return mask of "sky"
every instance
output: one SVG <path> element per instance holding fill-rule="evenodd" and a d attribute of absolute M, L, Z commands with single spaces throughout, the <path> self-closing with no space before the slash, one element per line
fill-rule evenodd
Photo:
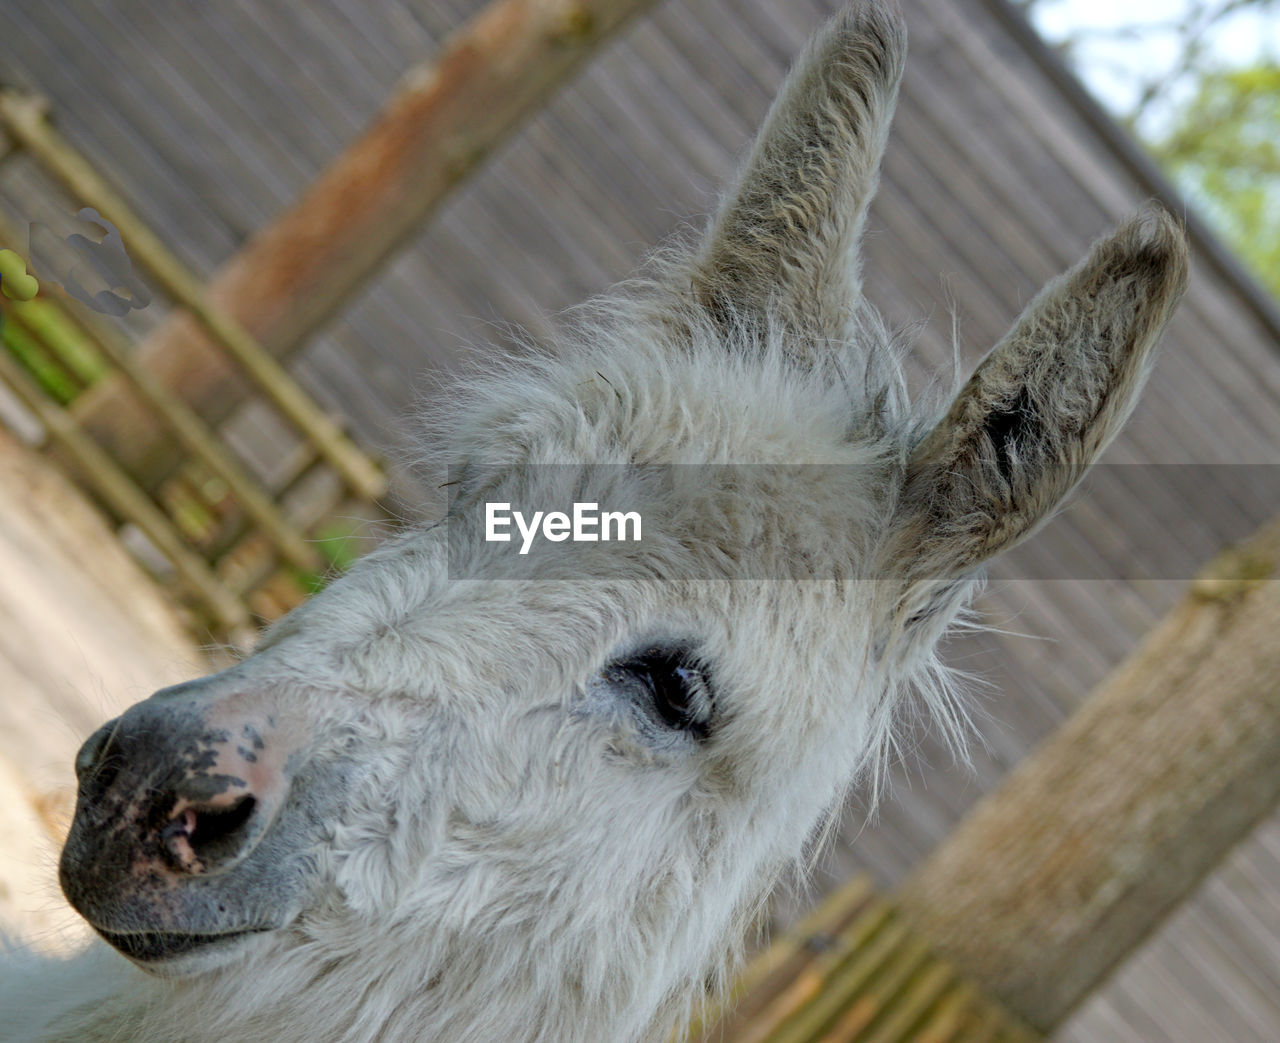
<path fill-rule="evenodd" d="M 1191 6 L 1188 0 L 1039 0 L 1033 9 L 1033 20 L 1044 37 L 1054 44 L 1076 32 L 1088 33 L 1088 40 L 1076 53 L 1075 70 L 1108 108 L 1121 115 L 1131 112 L 1144 83 L 1154 75 L 1163 75 L 1177 62 L 1179 51 L 1175 34 L 1157 28 L 1184 15 Z M 1280 3 L 1272 2 L 1267 10 L 1243 10 L 1222 20 L 1207 36 L 1207 54 L 1225 68 L 1249 65 L 1268 55 L 1280 61 Z M 1191 87 L 1185 78 L 1171 83 L 1168 96 L 1153 104 L 1140 123 L 1140 130 L 1155 136 L 1166 124 L 1174 102 L 1184 99 Z M 1126 26 L 1149 27 L 1134 38 L 1109 39 L 1104 31 Z"/>

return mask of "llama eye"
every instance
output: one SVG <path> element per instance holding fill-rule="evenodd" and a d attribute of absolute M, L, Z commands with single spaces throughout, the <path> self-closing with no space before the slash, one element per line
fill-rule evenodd
<path fill-rule="evenodd" d="M 704 668 L 685 651 L 653 648 L 622 661 L 614 668 L 626 673 L 641 685 L 654 713 L 667 728 L 685 732 L 699 740 L 705 739 L 710 733 L 711 695 Z"/>

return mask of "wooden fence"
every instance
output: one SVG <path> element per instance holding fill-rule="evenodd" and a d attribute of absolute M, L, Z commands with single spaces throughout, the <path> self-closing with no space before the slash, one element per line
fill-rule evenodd
<path fill-rule="evenodd" d="M 49 123 L 40 97 L 0 88 L 0 162 L 8 149 L 25 149 L 79 206 L 90 206 L 119 229 L 128 250 L 173 305 L 170 315 L 148 335 L 140 359 L 131 345 L 58 292 L 20 306 L 0 297 L 8 322 L 0 376 L 111 515 L 143 540 L 143 557 L 170 573 L 200 614 L 198 628 L 247 640 L 254 622 L 275 619 L 365 546 L 363 521 L 385 517 L 378 505 L 388 486 L 381 468 L 344 436 L 339 420 L 318 409 L 276 359 L 292 351 L 388 258 L 444 197 L 586 60 L 602 42 L 652 0 L 497 0 L 451 36 L 435 61 L 411 69 L 372 125 L 327 168 L 298 203 L 258 232 L 206 289 Z M 243 402 L 246 385 L 302 436 L 303 451 L 260 474 L 230 451 L 213 427 Z M 0 247 L 22 252 L 18 231 L 0 223 Z"/>
<path fill-rule="evenodd" d="M 1041 1037 L 990 999 L 932 952 L 926 940 L 908 927 L 897 909 L 874 889 L 868 877 L 859 875 L 838 889 L 797 926 L 758 957 L 746 970 L 729 1000 L 689 1037 L 689 1043 L 986 1043 L 1032 1043 Z"/>
<path fill-rule="evenodd" d="M 379 504 L 388 487 L 382 466 L 345 436 L 339 419 L 326 414 L 295 381 L 233 318 L 210 304 L 199 281 L 51 125 L 41 97 L 0 89 L 0 128 L 5 136 L 0 162 L 24 149 L 76 207 L 90 206 L 119 230 L 131 260 L 141 266 L 175 311 L 190 315 L 265 404 L 297 432 L 305 448 L 268 479 L 262 468 L 238 456 L 214 428 L 141 362 L 127 337 L 45 277 L 38 298 L 23 302 L 0 296 L 3 319 L 0 379 L 39 425 L 50 447 L 74 469 L 153 571 L 170 581 L 195 616 L 196 629 L 239 645 L 248 641 L 256 624 L 280 616 L 354 556 L 361 523 L 385 517 Z M 148 481 L 86 432 L 76 409 L 85 392 L 111 377 L 126 383 L 181 457 L 181 465 L 157 480 Z M 8 219 L 0 219 L 0 247 L 26 255 L 26 237 Z"/>

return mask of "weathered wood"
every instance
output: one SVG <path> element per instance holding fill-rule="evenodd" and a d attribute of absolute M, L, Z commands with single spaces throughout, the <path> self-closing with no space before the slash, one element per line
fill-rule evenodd
<path fill-rule="evenodd" d="M 231 359 L 251 377 L 255 386 L 316 446 L 354 490 L 372 500 L 386 492 L 386 475 L 346 439 L 338 425 L 318 408 L 287 372 L 255 340 L 235 318 L 212 303 L 196 278 L 100 177 L 89 162 L 58 135 L 45 119 L 45 104 L 41 97 L 0 89 L 0 121 L 22 146 L 31 152 L 76 198 L 94 208 L 107 220 L 115 224 L 137 260 L 160 285 L 164 292 L 199 324 L 214 358 L 228 368 Z M 164 438 L 164 424 L 135 406 L 127 414 L 118 406 L 112 411 L 116 423 L 124 422 L 136 428 L 145 418 L 156 427 L 157 437 Z"/>
<path fill-rule="evenodd" d="M 1280 524 L 1279 520 L 1211 563 L 1182 602 L 1051 738 L 1016 769 L 999 791 L 985 799 L 904 885 L 895 898 L 906 916 L 948 959 L 1038 1030 L 1050 1031 L 1144 939 L 1280 798 Z"/>
<path fill-rule="evenodd" d="M 196 554 L 190 550 L 169 519 L 80 427 L 66 411 L 54 404 L 7 352 L 0 350 L 0 378 L 41 423 L 54 441 L 66 451 L 87 484 L 120 516 L 133 522 L 171 563 L 186 586 L 208 607 L 235 642 L 247 646 L 254 631 L 247 609 Z"/>
<path fill-rule="evenodd" d="M 326 169 L 297 204 L 263 229 L 217 274 L 206 295 L 214 311 L 231 316 L 276 356 L 285 355 L 325 321 L 381 265 L 447 195 L 615 29 L 652 0 L 498 0 L 447 41 L 439 61 L 413 69 L 371 127 Z M 215 420 L 227 415 L 237 398 L 235 376 L 207 333 L 185 316 L 174 315 L 139 348 L 147 367 L 182 396 Z M 174 463 L 158 424 L 143 414 L 120 381 L 106 381 L 77 404 L 77 415 L 100 442 L 147 484 Z"/>
<path fill-rule="evenodd" d="M 743 973 L 731 995 L 687 1036 L 689 1043 L 827 1043 L 898 1043 L 969 1038 L 969 1031 L 985 1024 L 999 1030 L 1005 1040 L 1032 1043 L 1036 1037 L 1013 1017 L 990 1002 L 930 952 L 927 941 L 909 930 L 890 903 L 875 891 L 868 878 L 859 876 L 848 881 L 799 924 L 756 958 Z"/>
<path fill-rule="evenodd" d="M 175 396 L 138 363 L 128 345 L 117 331 L 107 325 L 89 320 L 78 306 L 69 304 L 69 297 L 63 290 L 46 285 L 45 292 L 53 295 L 75 326 L 107 356 L 138 394 L 160 417 L 184 449 L 194 457 L 204 462 L 211 472 L 226 482 L 245 513 L 260 527 L 284 558 L 303 570 L 320 571 L 324 568 L 322 559 L 300 530 L 290 525 L 260 485 L 233 457 L 216 434 L 180 399 Z M 16 250 L 20 246 L 16 232 L 5 219 L 0 218 L 0 246 Z M 21 309 L 13 309 L 12 319 L 24 326 Z"/>
<path fill-rule="evenodd" d="M 873 887 L 869 877 L 859 875 L 846 882 L 794 927 L 755 958 L 739 976 L 730 995 L 722 1000 L 720 1009 L 691 1029 L 689 1040 L 712 1040 L 724 1035 L 725 1027 L 731 1027 L 736 1043 L 758 1043 L 792 1011 L 819 990 L 823 975 L 830 972 L 848 952 L 848 945 L 861 936 L 861 928 L 849 934 L 855 918 L 866 913 L 873 928 L 882 924 L 888 913 L 880 906 L 867 910 L 873 898 Z"/>

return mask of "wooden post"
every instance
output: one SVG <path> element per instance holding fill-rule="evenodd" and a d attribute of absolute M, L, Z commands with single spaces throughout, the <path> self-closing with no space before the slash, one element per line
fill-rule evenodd
<path fill-rule="evenodd" d="M 217 275 L 206 293 L 212 309 L 231 317 L 276 356 L 286 355 L 328 318 L 412 234 L 446 194 L 577 69 L 605 37 L 652 0 L 496 0 L 446 42 L 436 63 L 413 69 L 371 127 L 323 172 L 297 204 L 262 230 Z M 139 348 L 147 367 L 212 420 L 226 416 L 239 393 L 233 373 L 206 332 L 188 316 L 174 315 Z M 160 427 L 135 404 L 121 381 L 106 381 L 77 402 L 76 412 L 89 431 L 146 484 L 174 462 Z"/>
<path fill-rule="evenodd" d="M 1047 742 L 1023 762 L 996 793 L 985 799 L 906 882 L 894 902 L 941 955 L 1039 1031 L 1050 1031 L 1152 931 L 1280 799 L 1280 519 L 1239 547 L 1224 551 L 1194 583 L 1185 599 Z"/>

